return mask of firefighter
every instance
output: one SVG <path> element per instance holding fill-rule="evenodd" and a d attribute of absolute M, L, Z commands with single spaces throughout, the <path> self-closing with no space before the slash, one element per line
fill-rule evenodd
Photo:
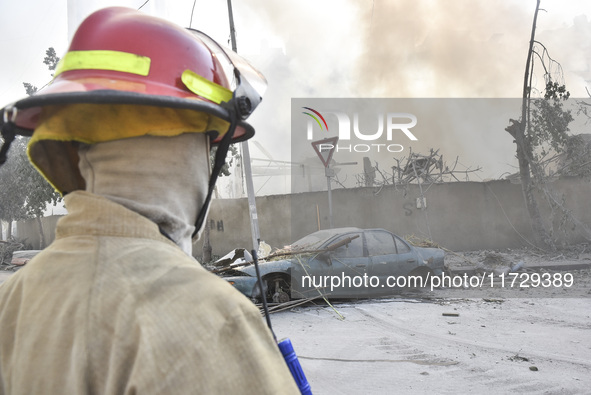
<path fill-rule="evenodd" d="M 191 257 L 191 245 L 203 227 L 215 182 L 230 144 L 250 138 L 255 130 L 245 121 L 260 101 L 265 78 L 205 35 L 129 8 L 111 7 L 94 12 L 79 27 L 56 70 L 53 82 L 46 89 L 2 109 L 2 132 L 4 143 L 0 156 L 5 156 L 14 135 L 29 135 L 28 156 L 37 169 L 63 195 L 68 214 L 58 221 L 55 241 L 0 287 L 0 394 L 284 394 L 299 392 L 269 330 L 256 307 L 226 282 L 205 270 Z M 210 147 L 218 146 L 215 164 L 210 166 Z"/>

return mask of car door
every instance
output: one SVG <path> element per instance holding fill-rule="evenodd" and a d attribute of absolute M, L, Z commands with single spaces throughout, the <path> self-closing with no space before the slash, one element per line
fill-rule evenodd
<path fill-rule="evenodd" d="M 346 241 L 351 238 L 350 242 L 343 244 L 329 253 L 330 263 L 327 271 L 330 275 L 333 284 L 339 283 L 339 287 L 332 287 L 331 295 L 335 296 L 350 297 L 356 296 L 363 288 L 360 281 L 367 272 L 369 261 L 364 243 L 363 232 L 354 232 L 341 235 L 331 241 L 328 245 L 330 247 Z"/>
<path fill-rule="evenodd" d="M 386 279 L 390 276 L 397 276 L 406 275 L 417 266 L 417 260 L 408 244 L 398 237 L 384 230 L 369 230 L 365 232 L 367 248 L 371 263 L 368 272 L 372 276 L 376 276 L 380 278 L 380 283 L 385 284 Z"/>

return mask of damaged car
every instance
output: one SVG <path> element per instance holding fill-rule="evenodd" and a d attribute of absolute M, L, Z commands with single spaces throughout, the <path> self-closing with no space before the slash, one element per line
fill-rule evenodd
<path fill-rule="evenodd" d="M 427 286 L 429 276 L 440 276 L 445 269 L 444 262 L 444 250 L 437 248 L 426 248 L 414 246 L 391 232 L 381 229 L 338 228 L 317 231 L 293 243 L 287 250 L 274 253 L 259 261 L 259 268 L 263 282 L 263 291 L 259 288 L 254 262 L 246 260 L 215 270 L 220 275 L 242 293 L 254 301 L 260 301 L 263 296 L 276 303 L 283 303 L 293 299 L 299 299 L 313 297 L 320 295 L 332 298 L 365 298 L 392 293 L 403 288 Z"/>

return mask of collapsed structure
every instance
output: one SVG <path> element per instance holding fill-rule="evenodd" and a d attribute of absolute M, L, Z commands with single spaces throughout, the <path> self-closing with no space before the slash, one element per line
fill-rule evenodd
<path fill-rule="evenodd" d="M 443 155 L 439 154 L 439 150 L 430 149 L 429 155 L 424 155 L 410 151 L 408 158 L 398 159 L 394 158 L 397 164 L 391 167 L 391 175 L 380 170 L 377 161 L 373 167 L 369 158 L 364 156 L 364 173 L 357 176 L 358 184 L 368 187 L 388 185 L 405 185 L 411 183 L 440 183 L 454 181 L 463 181 L 458 177 L 462 177 L 464 181 L 469 181 L 469 174 L 480 171 L 480 167 L 475 169 L 467 168 L 463 170 L 458 170 L 459 160 L 459 156 L 455 161 L 453 165 L 449 166 L 444 162 Z"/>

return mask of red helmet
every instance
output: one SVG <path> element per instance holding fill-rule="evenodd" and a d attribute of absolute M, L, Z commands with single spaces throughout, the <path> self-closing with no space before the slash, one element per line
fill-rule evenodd
<path fill-rule="evenodd" d="M 226 50 L 205 34 L 191 29 L 184 29 L 165 20 L 147 15 L 133 9 L 113 7 L 93 12 L 77 29 L 68 51 L 58 64 L 52 84 L 35 94 L 3 108 L 0 121 L 4 143 L 0 151 L 0 165 L 6 160 L 6 152 L 16 134 L 30 136 L 29 153 L 32 162 L 53 186 L 62 193 L 84 188 L 84 182 L 79 174 L 76 141 L 89 144 L 145 135 L 171 136 L 192 132 L 210 134 L 213 143 L 219 144 L 212 175 L 213 184 L 224 161 L 229 143 L 249 139 L 254 133 L 254 129 L 244 121 L 259 103 L 266 84 L 264 77 L 232 51 Z"/>
<path fill-rule="evenodd" d="M 183 28 L 164 20 L 144 14 L 134 9 L 111 7 L 94 12 L 77 29 L 68 51 L 57 66 L 54 79 L 48 87 L 31 96 L 3 109 L 3 123 L 12 122 L 16 128 L 17 134 L 30 135 L 46 115 L 47 107 L 82 103 L 91 104 L 117 104 L 151 106 L 196 111 L 200 113 L 199 123 L 207 115 L 207 127 L 201 132 L 214 133 L 213 142 L 218 143 L 232 121 L 232 110 L 238 109 L 240 119 L 233 137 L 234 142 L 250 138 L 254 133 L 253 128 L 243 121 L 260 101 L 262 92 L 257 92 L 251 87 L 264 85 L 264 77 L 244 62 L 235 62 L 236 55 L 224 49 L 203 33 Z M 236 89 L 231 86 L 232 80 L 237 82 Z M 246 81 L 253 76 L 257 81 Z"/>

